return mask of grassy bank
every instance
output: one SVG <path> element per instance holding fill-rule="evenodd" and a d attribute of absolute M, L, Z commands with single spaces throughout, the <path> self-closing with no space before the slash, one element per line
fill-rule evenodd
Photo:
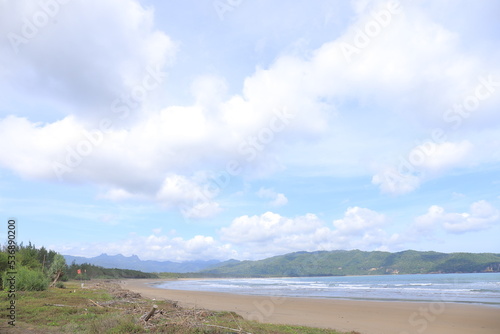
<path fill-rule="evenodd" d="M 289 333 L 318 334 L 323 333 L 341 334 L 336 331 L 295 326 L 263 324 L 245 320 L 237 314 L 228 312 L 213 312 L 208 310 L 179 308 L 175 301 L 155 301 L 144 299 L 138 294 L 123 289 L 117 284 L 105 280 L 86 282 L 83 289 L 81 283 L 74 281 L 65 283 L 65 288 L 51 288 L 47 291 L 33 292 L 18 292 L 16 306 L 17 316 L 15 328 L 7 324 L 5 311 L 8 305 L 7 293 L 2 292 L 0 303 L 2 314 L 0 328 L 0 333 L 93 333 L 97 334 L 112 333 L 233 333 L 272 334 Z M 156 313 L 146 322 L 141 318 L 151 310 L 154 304 L 158 307 Z"/>

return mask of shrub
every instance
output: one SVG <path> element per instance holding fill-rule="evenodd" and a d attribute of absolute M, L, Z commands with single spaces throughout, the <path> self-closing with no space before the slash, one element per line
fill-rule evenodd
<path fill-rule="evenodd" d="M 25 267 L 20 267 L 16 269 L 15 279 L 16 277 L 16 291 L 42 291 L 47 289 L 49 284 L 48 278 L 40 271 L 34 270 L 29 269 Z M 10 277 L 6 271 L 3 276 L 3 286 L 4 290 L 9 290 L 10 286 L 8 280 Z"/>

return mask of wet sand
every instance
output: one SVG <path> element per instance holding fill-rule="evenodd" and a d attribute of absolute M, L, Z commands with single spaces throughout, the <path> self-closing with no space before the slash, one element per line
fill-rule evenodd
<path fill-rule="evenodd" d="M 209 292 L 170 290 L 157 288 L 147 283 L 166 281 L 159 279 L 138 279 L 119 282 L 123 288 L 140 293 L 143 297 L 160 300 L 164 299 L 178 301 L 180 306 L 193 308 L 201 308 L 224 311 L 234 311 L 245 318 L 268 323 L 300 325 L 335 329 L 341 331 L 357 331 L 364 334 L 500 334 L 500 308 L 465 304 L 436 302 L 432 303 L 358 301 L 347 300 L 277 297 L 254 296 Z"/>

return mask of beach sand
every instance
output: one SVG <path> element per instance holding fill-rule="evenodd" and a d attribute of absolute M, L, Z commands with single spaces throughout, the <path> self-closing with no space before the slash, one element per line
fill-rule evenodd
<path fill-rule="evenodd" d="M 363 334 L 500 334 L 500 308 L 465 304 L 436 302 L 432 303 L 355 301 L 347 300 L 252 296 L 221 293 L 192 291 L 170 290 L 156 288 L 147 283 L 163 281 L 158 279 L 120 280 L 120 284 L 123 288 L 140 293 L 143 297 L 160 300 L 164 299 L 178 301 L 180 306 L 192 308 L 203 308 L 216 311 L 234 311 L 245 318 L 268 323 L 298 325 L 335 329 L 341 331 L 357 331 Z"/>

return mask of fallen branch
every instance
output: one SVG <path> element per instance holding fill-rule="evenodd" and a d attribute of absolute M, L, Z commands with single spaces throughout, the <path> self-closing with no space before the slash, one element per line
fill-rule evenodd
<path fill-rule="evenodd" d="M 97 303 L 90 299 L 89 300 L 90 302 L 95 305 L 99 307 L 103 308 L 105 307 Z"/>
<path fill-rule="evenodd" d="M 61 307 L 78 307 L 76 306 L 69 305 L 59 304 L 53 304 L 45 303 L 44 306 L 48 306 Z"/>

